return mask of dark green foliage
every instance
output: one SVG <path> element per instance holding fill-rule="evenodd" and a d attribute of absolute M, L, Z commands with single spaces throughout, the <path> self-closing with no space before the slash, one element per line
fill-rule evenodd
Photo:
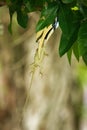
<path fill-rule="evenodd" d="M 71 47 L 73 45 L 77 38 L 79 28 L 80 24 L 79 19 L 78 21 L 78 17 L 76 17 L 75 11 L 73 14 L 73 12 L 70 7 L 69 7 L 65 5 L 63 5 L 61 4 L 58 17 L 59 19 L 59 23 L 62 30 L 62 34 L 60 44 L 59 50 L 60 56 L 61 56 L 67 52 Z"/>
<path fill-rule="evenodd" d="M 17 12 L 17 20 L 19 25 L 20 25 L 24 28 L 28 27 L 27 26 L 28 20 L 28 15 L 24 12 L 20 10 L 18 11 Z"/>
<path fill-rule="evenodd" d="M 17 13 L 17 18 L 18 24 L 24 28 L 28 27 L 27 26 L 28 20 L 28 13 L 31 12 L 36 11 L 40 11 L 41 13 L 40 19 L 37 24 L 36 29 L 36 31 L 38 31 L 50 25 L 51 24 L 53 24 L 56 17 L 58 18 L 60 29 L 61 27 L 62 32 L 59 49 L 59 53 L 61 57 L 62 56 L 66 53 L 69 61 L 71 64 L 71 61 L 72 51 L 79 62 L 79 58 L 81 55 L 83 59 L 86 64 L 87 64 L 87 0 L 6 0 L 7 4 L 7 5 L 9 8 L 10 18 L 9 31 L 12 32 L 11 28 L 12 24 L 12 17 L 15 12 Z"/>
<path fill-rule="evenodd" d="M 79 51 L 80 55 L 84 58 L 83 59 L 87 65 L 87 21 L 85 21 L 83 22 L 82 23 L 79 30 L 78 37 L 78 43 Z"/>

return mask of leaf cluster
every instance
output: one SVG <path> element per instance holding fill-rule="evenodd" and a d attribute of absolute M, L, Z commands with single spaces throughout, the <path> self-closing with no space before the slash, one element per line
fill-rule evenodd
<path fill-rule="evenodd" d="M 12 31 L 11 27 L 12 25 L 12 17 L 15 12 L 17 13 L 17 18 L 18 24 L 24 28 L 26 28 L 29 19 L 28 14 L 30 12 L 36 11 L 40 11 L 41 13 L 40 19 L 37 24 L 36 29 L 37 32 L 44 28 L 45 27 L 49 26 L 49 25 L 54 23 L 56 17 L 58 19 L 60 28 L 61 28 L 62 32 L 61 40 L 60 41 L 59 52 L 60 56 L 63 56 L 66 52 L 69 61 L 71 64 L 71 59 L 72 51 L 79 62 L 79 58 L 82 56 L 83 59 L 86 65 L 87 65 L 87 0 L 6 0 L 6 3 L 9 9 L 10 17 L 10 22 L 9 29 L 11 33 Z"/>

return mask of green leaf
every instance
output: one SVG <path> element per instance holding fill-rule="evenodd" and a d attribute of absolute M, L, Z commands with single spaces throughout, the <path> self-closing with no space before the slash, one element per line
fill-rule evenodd
<path fill-rule="evenodd" d="M 17 10 L 17 18 L 18 24 L 24 28 L 26 28 L 28 23 L 28 15 L 20 10 Z"/>
<path fill-rule="evenodd" d="M 59 52 L 60 56 L 63 56 L 72 46 L 76 40 L 77 38 L 78 30 L 78 26 L 75 27 L 75 25 L 72 29 L 72 32 L 69 32 L 71 33 L 67 35 L 67 36 L 63 33 L 61 37 L 59 49 Z"/>
<path fill-rule="evenodd" d="M 74 25 L 77 26 L 76 23 L 77 25 L 79 21 L 80 23 L 80 19 L 82 19 L 82 15 L 78 12 L 80 11 L 73 12 L 70 7 L 66 5 L 60 4 L 60 9 L 58 14 L 59 24 L 61 28 L 63 33 L 66 35 L 70 35 L 70 32 L 71 34 L 73 27 L 74 29 Z"/>
<path fill-rule="evenodd" d="M 70 32 L 72 21 L 72 16 L 73 14 L 70 8 L 69 9 L 66 5 L 62 5 L 61 3 L 58 17 L 59 19 L 59 24 L 64 34 L 65 33 L 67 36 Z"/>
<path fill-rule="evenodd" d="M 47 26 L 47 23 L 45 24 L 44 25 L 45 21 L 44 19 L 40 19 L 37 24 L 36 28 L 36 32 L 40 31 L 42 29 L 46 26 Z"/>
<path fill-rule="evenodd" d="M 86 54 L 87 54 L 87 21 L 84 21 L 81 25 L 80 30 L 79 28 L 78 38 L 77 43 L 78 41 L 79 52 L 81 56 L 82 54 L 82 56 Z"/>
<path fill-rule="evenodd" d="M 12 17 L 14 13 L 14 12 L 12 13 L 11 11 L 10 13 L 10 22 L 8 26 L 8 30 L 10 33 L 11 35 L 12 33 Z"/>
<path fill-rule="evenodd" d="M 71 65 L 71 61 L 72 51 L 72 47 L 67 53 L 67 57 L 70 65 Z"/>
<path fill-rule="evenodd" d="M 78 42 L 79 52 L 83 59 L 83 60 L 87 66 L 87 21 L 84 21 L 81 25 L 78 35 Z"/>
<path fill-rule="evenodd" d="M 74 12 L 68 7 L 69 6 L 63 5 L 61 3 L 61 6 L 59 12 L 59 18 L 58 16 L 59 20 L 59 24 L 62 30 L 62 34 L 60 42 L 59 51 L 60 56 L 64 55 L 71 47 L 77 39 L 78 32 L 80 24 L 80 20 L 78 19 L 80 19 L 77 14 L 77 12 L 72 13 Z"/>
<path fill-rule="evenodd" d="M 12 18 L 15 11 L 15 6 L 10 6 L 9 8 L 10 20 L 10 24 L 8 26 L 8 30 L 12 35 Z"/>
<path fill-rule="evenodd" d="M 49 4 L 46 8 L 43 9 L 41 13 L 41 17 L 38 23 L 37 24 L 36 28 L 36 32 L 39 31 L 45 27 L 48 26 L 53 23 L 57 15 L 58 5 L 54 3 Z"/>
<path fill-rule="evenodd" d="M 78 42 L 76 41 L 73 45 L 73 52 L 77 60 L 79 61 L 79 53 L 78 46 Z"/>
<path fill-rule="evenodd" d="M 83 60 L 87 66 L 87 53 L 82 56 Z"/>
<path fill-rule="evenodd" d="M 11 35 L 12 33 L 12 20 L 11 20 L 9 25 L 8 26 L 8 30 L 10 33 Z"/>

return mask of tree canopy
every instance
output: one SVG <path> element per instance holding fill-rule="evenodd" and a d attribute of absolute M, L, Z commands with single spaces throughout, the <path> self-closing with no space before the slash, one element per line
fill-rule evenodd
<path fill-rule="evenodd" d="M 47 27 L 51 24 L 53 24 L 56 18 L 57 18 L 60 27 L 62 31 L 62 33 L 59 48 L 59 52 L 60 56 L 63 56 L 66 52 L 69 62 L 71 62 L 71 59 L 72 51 L 79 62 L 79 59 L 82 55 L 83 60 L 87 66 L 87 0 L 1 0 L 0 2 L 0 6 L 7 5 L 9 9 L 10 18 L 9 31 L 12 32 L 12 18 L 15 12 L 17 13 L 17 18 L 18 24 L 24 28 L 26 28 L 29 20 L 28 13 L 36 11 L 40 11 L 41 13 L 40 18 L 37 24 L 36 28 L 36 32 L 40 31 L 41 30 L 46 27 Z"/>

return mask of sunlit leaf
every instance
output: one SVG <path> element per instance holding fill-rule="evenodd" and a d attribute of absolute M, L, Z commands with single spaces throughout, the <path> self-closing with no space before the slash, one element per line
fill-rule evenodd
<path fill-rule="evenodd" d="M 57 15 L 58 5 L 54 4 L 51 4 L 47 6 L 48 7 L 43 9 L 41 14 L 41 18 L 37 24 L 36 29 L 36 31 L 38 31 L 42 29 L 47 26 L 48 26 L 53 23 Z"/>

